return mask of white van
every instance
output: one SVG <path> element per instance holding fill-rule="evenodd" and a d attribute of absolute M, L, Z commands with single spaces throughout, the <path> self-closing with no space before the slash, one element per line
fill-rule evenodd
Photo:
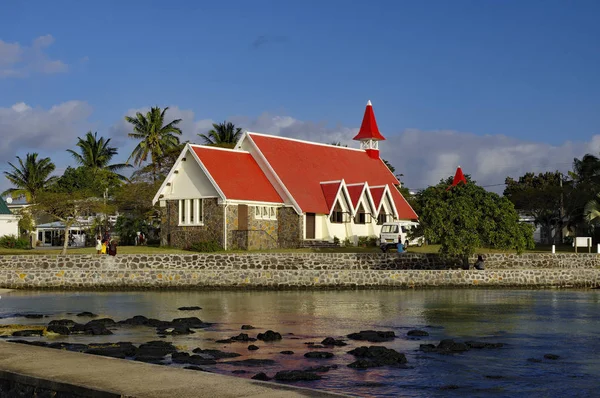
<path fill-rule="evenodd" d="M 407 221 L 399 221 L 397 222 L 391 222 L 383 224 L 380 233 L 380 246 L 384 252 L 391 248 L 396 248 L 398 242 L 403 242 L 405 249 L 412 245 L 413 246 L 422 246 L 424 242 L 424 236 L 415 237 L 412 239 L 408 239 L 408 232 L 413 229 L 419 226 L 419 223 Z"/>

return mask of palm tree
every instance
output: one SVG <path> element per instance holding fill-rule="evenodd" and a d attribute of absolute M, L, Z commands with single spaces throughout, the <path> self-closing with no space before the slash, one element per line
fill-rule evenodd
<path fill-rule="evenodd" d="M 36 195 L 54 183 L 59 178 L 55 176 L 49 177 L 51 173 L 55 170 L 55 166 L 49 158 L 38 159 L 38 153 L 27 153 L 26 157 L 24 162 L 18 155 L 19 168 L 8 161 L 13 171 L 4 171 L 6 178 L 16 187 L 8 189 L 1 194 L 4 195 L 9 194 L 13 197 L 24 196 L 28 202 L 35 202 Z"/>
<path fill-rule="evenodd" d="M 584 210 L 584 219 L 590 224 L 594 224 L 598 222 L 597 218 L 600 218 L 600 195 L 598 195 L 597 198 L 590 201 L 585 205 Z"/>
<path fill-rule="evenodd" d="M 109 164 L 111 159 L 118 153 L 117 147 L 109 147 L 110 138 L 106 140 L 102 137 L 98 138 L 96 133 L 88 131 L 84 139 L 79 137 L 76 145 L 79 147 L 79 153 L 70 149 L 67 150 L 79 165 L 89 168 L 95 171 L 99 169 L 104 169 L 114 173 L 123 181 L 127 178 L 116 173 L 117 171 L 127 167 L 131 167 L 131 165 L 125 163 L 115 164 Z"/>
<path fill-rule="evenodd" d="M 235 145 L 243 133 L 242 128 L 236 127 L 233 123 L 224 121 L 223 123 L 213 123 L 213 129 L 210 130 L 207 135 L 203 134 L 197 134 L 204 140 L 204 144 L 212 146 L 231 148 Z"/>
<path fill-rule="evenodd" d="M 133 158 L 134 162 L 138 166 L 145 162 L 150 154 L 153 165 L 153 178 L 156 182 L 158 171 L 161 167 L 161 158 L 168 149 L 179 144 L 179 137 L 182 133 L 181 129 L 177 126 L 181 121 L 181 119 L 176 119 L 165 125 L 165 113 L 170 108 L 166 107 L 162 110 L 158 107 L 152 107 L 151 110 L 144 115 L 138 111 L 135 117 L 126 116 L 125 120 L 133 125 L 133 132 L 128 134 L 129 137 L 136 139 L 140 141 L 132 153 L 127 162 Z"/>

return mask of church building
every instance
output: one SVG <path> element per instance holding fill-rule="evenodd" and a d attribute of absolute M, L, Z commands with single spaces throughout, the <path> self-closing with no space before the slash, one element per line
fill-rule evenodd
<path fill-rule="evenodd" d="M 165 209 L 161 226 L 161 244 L 186 248 L 198 242 L 213 242 L 225 249 L 262 249 L 299 247 L 308 243 L 332 242 L 336 239 L 356 242 L 359 237 L 378 237 L 382 224 L 389 221 L 416 220 L 417 215 L 397 189 L 400 183 L 379 156 L 379 142 L 385 140 L 378 128 L 370 100 L 366 107 L 360 131 L 353 139 L 360 142 L 360 149 L 350 148 L 246 131 L 233 149 L 187 144 L 154 198 Z"/>

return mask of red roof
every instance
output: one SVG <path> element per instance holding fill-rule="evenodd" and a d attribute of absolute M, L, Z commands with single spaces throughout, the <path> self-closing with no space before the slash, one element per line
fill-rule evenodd
<path fill-rule="evenodd" d="M 379 208 L 381 200 L 382 200 L 385 189 L 385 187 L 374 187 L 376 188 L 371 187 L 370 189 L 371 195 L 373 199 L 375 207 Z"/>
<path fill-rule="evenodd" d="M 456 186 L 461 182 L 465 184 L 466 186 L 467 182 L 466 179 L 463 173 L 461 167 L 460 169 L 460 165 L 457 169 L 451 185 L 451 186 L 447 188 L 449 189 L 454 186 Z"/>
<path fill-rule="evenodd" d="M 380 134 L 375 117 L 372 106 L 370 100 L 366 107 L 361 127 L 358 133 L 353 139 L 354 140 L 374 139 L 377 140 L 385 140 L 385 138 Z"/>
<path fill-rule="evenodd" d="M 343 180 L 348 184 L 367 182 L 370 186 L 389 185 L 392 196 L 401 219 L 418 219 L 417 215 L 394 186 L 399 183 L 381 159 L 370 158 L 365 151 L 330 145 L 312 143 L 279 137 L 248 133 L 248 137 L 252 139 L 303 212 L 312 212 L 320 214 L 328 214 L 330 209 L 323 193 L 321 182 Z"/>
<path fill-rule="evenodd" d="M 352 205 L 355 209 L 360 199 L 361 193 L 363 192 L 364 186 L 364 182 L 363 184 L 347 186 L 348 193 L 349 193 L 352 204 Z"/>
<path fill-rule="evenodd" d="M 328 209 L 332 208 L 341 184 L 341 181 L 337 181 L 335 182 L 325 183 L 321 183 L 322 192 L 326 202 Z"/>
<path fill-rule="evenodd" d="M 253 157 L 247 152 L 213 148 L 204 146 L 192 146 L 193 150 L 221 190 L 227 199 L 279 203 L 283 203 L 283 201 L 270 182 L 260 168 Z"/>

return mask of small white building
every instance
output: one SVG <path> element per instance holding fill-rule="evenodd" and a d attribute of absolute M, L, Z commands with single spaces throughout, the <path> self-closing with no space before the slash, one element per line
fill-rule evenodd
<path fill-rule="evenodd" d="M 19 235 L 19 229 L 18 225 L 19 217 L 11 212 L 8 207 L 4 199 L 0 198 L 0 236 L 12 235 L 17 236 Z"/>

